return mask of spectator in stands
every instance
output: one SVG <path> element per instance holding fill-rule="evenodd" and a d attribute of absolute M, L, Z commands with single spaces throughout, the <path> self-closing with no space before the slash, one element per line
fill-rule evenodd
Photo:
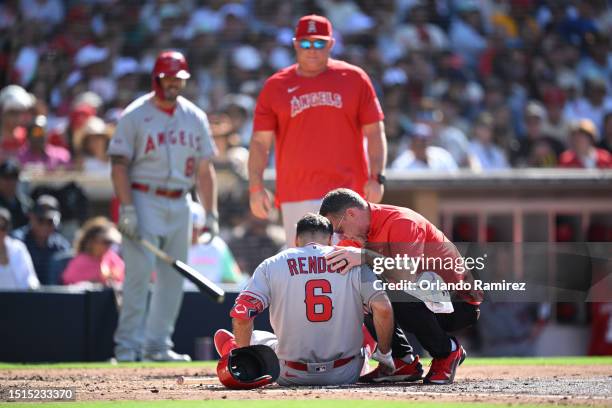
<path fill-rule="evenodd" d="M 42 115 L 38 115 L 28 129 L 27 134 L 27 143 L 20 151 L 18 157 L 24 169 L 28 169 L 36 168 L 45 171 L 52 171 L 62 169 L 68 169 L 71 165 L 71 160 L 69 151 L 61 146 L 55 146 L 47 143 L 47 131 L 46 133 L 47 118 Z"/>
<path fill-rule="evenodd" d="M 18 239 L 24 242 L 30 253 L 38 279 L 44 285 L 55 285 L 60 283 L 60 275 L 63 270 L 63 263 L 60 262 L 59 258 L 64 256 L 65 252 L 71 250 L 70 242 L 56 230 L 60 226 L 61 216 L 59 209 L 59 203 L 55 197 L 48 195 L 42 195 L 37 198 L 33 207 L 29 214 L 29 224 L 13 231 L 13 236 Z"/>
<path fill-rule="evenodd" d="M 600 147 L 607 150 L 607 151 L 612 153 L 612 111 L 608 111 L 604 117 L 603 124 L 603 134 L 601 140 Z"/>
<path fill-rule="evenodd" d="M 458 128 L 450 125 L 447 121 L 449 118 L 445 117 L 443 112 L 440 108 L 440 103 L 433 99 L 429 98 L 423 98 L 420 107 L 415 116 L 416 122 L 420 122 L 426 124 L 430 127 L 432 134 L 431 142 L 435 146 L 442 148 L 450 153 L 454 161 L 458 167 L 472 167 L 471 159 L 468 153 L 469 143 L 465 134 Z"/>
<path fill-rule="evenodd" d="M 546 111 L 546 115 L 542 127 L 543 133 L 548 135 L 559 141 L 563 146 L 567 146 L 568 142 L 567 137 L 569 133 L 569 128 L 570 122 L 564 117 L 563 109 L 566 99 L 565 93 L 559 88 L 554 87 L 546 90 L 543 95 L 543 101 Z"/>
<path fill-rule="evenodd" d="M 471 156 L 473 156 L 479 167 L 483 170 L 505 169 L 510 168 L 504 151 L 494 143 L 493 136 L 493 117 L 488 113 L 484 112 L 479 116 L 474 125 L 472 139 L 469 150 Z"/>
<path fill-rule="evenodd" d="M 107 148 L 114 130 L 110 128 L 103 120 L 97 117 L 91 117 L 88 121 L 85 127 L 80 145 L 79 158 L 77 164 L 77 168 L 89 175 L 94 175 L 109 176 L 111 171 L 110 159 L 107 153 Z"/>
<path fill-rule="evenodd" d="M 29 93 L 19 86 L 15 85 L 9 85 L 0 92 L 1 125 L 0 128 L 0 158 L 5 157 L 15 157 L 21 148 L 26 144 L 27 136 L 26 125 L 28 121 L 29 111 L 34 105 L 34 98 Z"/>
<path fill-rule="evenodd" d="M 32 201 L 18 189 L 18 185 L 20 172 L 20 164 L 14 159 L 6 159 L 0 163 L 0 206 L 6 208 L 10 211 L 12 220 L 12 227 L 17 228 L 22 227 L 28 223 L 28 219 L 27 215 Z"/>
<path fill-rule="evenodd" d="M 242 273 L 228 246 L 221 237 L 215 236 L 210 242 L 208 234 L 204 234 L 205 216 L 204 210 L 200 204 L 192 202 L 190 206 L 192 218 L 192 235 L 191 246 L 188 253 L 188 264 L 192 266 L 201 274 L 213 282 L 218 283 L 242 283 L 246 278 Z M 195 288 L 194 284 L 185 279 L 185 288 Z"/>
<path fill-rule="evenodd" d="M 598 131 L 594 123 L 588 119 L 582 119 L 572 123 L 570 135 L 570 148 L 561 154 L 559 165 L 561 167 L 586 168 L 612 168 L 612 154 L 606 150 L 596 147 L 596 141 L 598 138 Z"/>
<path fill-rule="evenodd" d="M 124 282 L 125 266 L 123 261 L 113 248 L 113 245 L 120 244 L 121 236 L 112 223 L 106 217 L 96 217 L 85 222 L 77 234 L 74 247 L 76 255 L 68 264 L 62 275 L 62 284 L 75 284 L 81 282 L 89 282 L 100 283 L 106 286 Z"/>
<path fill-rule="evenodd" d="M 543 106 L 539 102 L 532 101 L 527 104 L 524 113 L 526 134 L 519 142 L 518 148 L 513 152 L 515 165 L 522 167 L 552 167 L 557 166 L 558 156 L 564 148 L 558 141 L 543 133 L 543 125 L 546 118 L 546 112 Z"/>
<path fill-rule="evenodd" d="M 568 120 L 573 121 L 585 118 L 591 120 L 596 125 L 599 132 L 603 131 L 603 120 L 605 113 L 612 110 L 612 96 L 607 94 L 607 86 L 605 78 L 594 75 L 585 81 L 584 97 L 578 99 L 575 104 L 566 106 L 564 114 Z"/>
<path fill-rule="evenodd" d="M 402 55 L 406 55 L 414 51 L 439 52 L 448 48 L 448 40 L 444 31 L 438 26 L 429 22 L 430 21 L 426 4 L 422 2 L 418 2 L 410 9 L 409 16 L 409 24 L 399 25 L 395 31 L 394 41 L 401 50 Z"/>
<path fill-rule="evenodd" d="M 485 50 L 487 43 L 485 28 L 477 1 L 473 0 L 465 0 L 457 3 L 458 11 L 457 15 L 453 19 L 449 31 L 449 36 L 451 48 L 457 52 L 466 62 L 471 68 L 475 67 L 481 53 Z"/>
<path fill-rule="evenodd" d="M 391 169 L 402 170 L 424 170 L 447 171 L 453 171 L 457 169 L 457 165 L 453 158 L 448 151 L 440 147 L 432 146 L 433 134 L 431 127 L 424 123 L 416 123 L 413 127 L 409 134 L 410 142 L 410 148 L 399 155 L 391 165 Z"/>
<path fill-rule="evenodd" d="M 0 289 L 4 290 L 9 289 L 21 290 L 38 288 L 40 284 L 36 275 L 30 255 L 26 247 L 21 241 L 11 238 L 8 234 L 11 227 L 11 216 L 9 211 L 5 208 L 0 208 Z"/>

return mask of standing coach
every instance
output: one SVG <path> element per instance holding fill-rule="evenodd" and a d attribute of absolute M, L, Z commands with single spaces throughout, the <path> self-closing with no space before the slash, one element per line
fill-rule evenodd
<path fill-rule="evenodd" d="M 264 188 L 263 173 L 268 163 L 270 148 L 275 141 L 276 179 L 276 204 L 281 207 L 287 245 L 294 246 L 296 223 L 306 212 L 317 212 L 323 196 L 330 190 L 340 187 L 351 188 L 370 202 L 380 203 L 384 192 L 384 173 L 386 158 L 386 141 L 383 122 L 384 115 L 368 75 L 360 68 L 342 61 L 331 59 L 330 53 L 335 41 L 332 37 L 332 26 L 327 18 L 315 14 L 301 17 L 297 25 L 293 42 L 297 63 L 277 72 L 267 80 L 258 98 L 254 118 L 254 131 L 251 141 L 248 167 L 249 175 L 250 207 L 254 215 L 265 219 L 272 205 L 269 192 Z M 364 145 L 364 137 L 367 141 L 367 150 Z"/>

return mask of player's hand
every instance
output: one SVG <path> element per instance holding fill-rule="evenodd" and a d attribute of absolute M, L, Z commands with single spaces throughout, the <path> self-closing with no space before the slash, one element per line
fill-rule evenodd
<path fill-rule="evenodd" d="M 138 220 L 136 211 L 134 205 L 121 205 L 119 211 L 119 216 L 117 228 L 124 235 L 130 239 L 134 240 L 138 240 L 139 238 Z"/>
<path fill-rule="evenodd" d="M 269 191 L 263 188 L 261 190 L 250 193 L 250 208 L 253 214 L 257 217 L 263 219 L 267 219 L 270 210 L 272 206 L 271 201 L 271 195 Z"/>
<path fill-rule="evenodd" d="M 377 181 L 373 179 L 368 179 L 364 186 L 365 199 L 370 202 L 375 203 L 380 203 L 382 200 L 384 192 L 384 186 Z"/>
<path fill-rule="evenodd" d="M 219 219 L 218 214 L 211 212 L 207 212 L 206 214 L 204 226 L 204 232 L 210 234 L 209 243 L 216 236 L 219 234 Z"/>
<path fill-rule="evenodd" d="M 363 255 L 360 248 L 350 247 L 336 247 L 336 249 L 325 256 L 327 264 L 331 266 L 331 270 L 336 271 L 342 274 L 346 274 L 350 269 L 363 263 Z"/>
<path fill-rule="evenodd" d="M 379 362 L 380 372 L 387 375 L 391 374 L 395 371 L 395 367 L 392 356 L 392 351 L 390 350 L 386 353 L 382 353 L 377 346 L 377 348 L 372 355 L 371 358 Z"/>

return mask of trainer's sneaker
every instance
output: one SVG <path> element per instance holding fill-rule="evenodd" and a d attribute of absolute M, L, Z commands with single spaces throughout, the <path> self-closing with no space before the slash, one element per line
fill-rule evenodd
<path fill-rule="evenodd" d="M 457 350 L 451 352 L 449 356 L 445 358 L 434 358 L 431 362 L 430 368 L 423 382 L 426 384 L 449 384 L 453 383 L 457 367 L 465 360 L 467 354 L 462 346 L 454 339 L 457 345 Z"/>
<path fill-rule="evenodd" d="M 179 354 L 171 350 L 165 350 L 163 351 L 154 352 L 150 353 L 146 353 L 143 358 L 143 361 L 152 362 L 150 361 L 157 362 L 188 362 L 192 361 L 191 357 L 187 354 Z"/>
<path fill-rule="evenodd" d="M 423 370 L 418 354 L 412 363 L 407 363 L 400 359 L 393 359 L 396 369 L 392 374 L 382 374 L 380 370 L 380 365 L 375 369 L 369 373 L 360 377 L 358 381 L 364 383 L 398 382 L 409 382 L 421 380 L 423 374 Z"/>
<path fill-rule="evenodd" d="M 215 332 L 214 338 L 214 342 L 215 348 L 218 354 L 222 357 L 229 353 L 233 349 L 237 347 L 235 340 L 235 336 L 230 332 L 224 329 L 220 329 Z"/>

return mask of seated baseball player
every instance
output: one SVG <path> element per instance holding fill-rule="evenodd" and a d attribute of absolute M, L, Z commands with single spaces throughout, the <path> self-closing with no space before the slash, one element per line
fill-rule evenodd
<path fill-rule="evenodd" d="M 368 347 L 362 347 L 363 338 L 362 329 L 365 308 L 372 313 L 378 344 L 371 357 L 380 362 L 382 367 L 390 372 L 394 370 L 393 360 L 391 356 L 391 341 L 394 325 L 392 307 L 385 292 L 374 288 L 375 275 L 369 267 L 359 267 L 351 269 L 346 276 L 331 272 L 331 267 L 325 262 L 325 255 L 332 251 L 331 240 L 333 232 L 332 225 L 326 218 L 315 214 L 307 214 L 297 223 L 296 248 L 287 249 L 261 263 L 246 287 L 238 297 L 230 313 L 233 320 L 233 334 L 225 330 L 218 330 L 214 339 L 216 350 L 222 357 L 237 347 L 261 344 L 271 347 L 277 354 L 280 365 L 279 384 L 284 386 L 307 385 L 335 385 L 356 383 L 368 357 Z M 267 307 L 270 307 L 270 321 L 275 334 L 253 330 L 253 319 Z"/>

